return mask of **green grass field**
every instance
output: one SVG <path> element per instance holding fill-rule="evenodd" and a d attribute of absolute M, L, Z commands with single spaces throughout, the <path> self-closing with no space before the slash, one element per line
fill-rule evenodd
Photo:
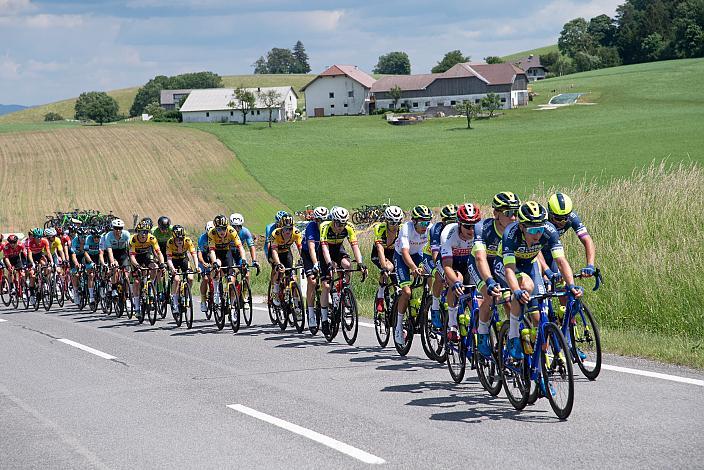
<path fill-rule="evenodd" d="M 551 52 L 559 52 L 558 48 L 556 44 L 547 46 L 530 50 L 519 52 L 501 57 L 506 62 L 520 59 L 528 56 L 532 54 L 536 56 L 543 55 L 547 54 Z"/>

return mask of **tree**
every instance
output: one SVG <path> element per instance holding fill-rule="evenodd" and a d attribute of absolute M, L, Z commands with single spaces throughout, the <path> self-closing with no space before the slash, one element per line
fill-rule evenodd
<path fill-rule="evenodd" d="M 574 58 L 575 65 L 578 72 L 580 72 L 598 69 L 602 67 L 602 63 L 600 58 L 596 55 L 591 54 L 586 52 L 579 51 Z"/>
<path fill-rule="evenodd" d="M 590 35 L 595 43 L 605 47 L 609 47 L 614 46 L 617 27 L 613 19 L 607 15 L 603 14 L 595 17 L 590 20 L 587 29 L 587 31 Z"/>
<path fill-rule="evenodd" d="M 467 119 L 467 128 L 471 130 L 471 120 L 477 116 L 481 109 L 480 105 L 476 105 L 468 101 L 464 101 L 455 105 L 455 109 L 459 112 L 465 115 Z"/>
<path fill-rule="evenodd" d="M 619 55 L 616 47 L 600 47 L 596 50 L 596 54 L 599 58 L 601 63 L 601 68 L 613 67 L 621 65 L 621 59 Z"/>
<path fill-rule="evenodd" d="M 164 117 L 165 111 L 156 100 L 148 105 L 144 110 L 145 113 L 151 116 L 153 120 L 158 121 Z"/>
<path fill-rule="evenodd" d="M 270 129 L 272 126 L 272 116 L 274 108 L 279 108 L 282 104 L 282 98 L 280 94 L 274 89 L 270 89 L 263 92 L 259 92 L 258 96 L 262 103 L 268 110 L 268 122 Z"/>
<path fill-rule="evenodd" d="M 397 52 L 399 51 L 386 54 L 379 57 L 377 64 L 373 70 L 373 73 L 378 74 L 405 75 L 409 75 L 411 72 L 411 67 L 408 55 L 404 52 Z"/>
<path fill-rule="evenodd" d="M 540 62 L 547 70 L 547 72 L 553 76 L 560 76 L 575 72 L 574 71 L 574 67 L 570 59 L 556 51 L 553 51 L 546 54 L 540 55 Z"/>
<path fill-rule="evenodd" d="M 394 109 L 398 109 L 398 103 L 402 95 L 402 89 L 397 85 L 396 85 L 390 89 L 389 93 L 394 102 Z"/>
<path fill-rule="evenodd" d="M 142 87 L 138 90 L 133 103 L 130 109 L 130 116 L 137 116 L 142 114 L 147 105 L 155 101 L 159 102 L 161 90 L 168 89 L 190 89 L 219 88 L 223 86 L 222 80 L 220 76 L 211 72 L 199 72 L 195 73 L 188 73 L 169 77 L 161 75 L 157 76 L 150 80 Z"/>
<path fill-rule="evenodd" d="M 85 92 L 80 94 L 75 105 L 75 119 L 82 120 L 92 120 L 98 123 L 102 126 L 104 122 L 110 122 L 116 120 L 118 115 L 119 106 L 115 99 L 103 92 Z"/>
<path fill-rule="evenodd" d="M 441 61 L 438 62 L 436 66 L 431 69 L 431 73 L 440 73 L 444 72 L 448 70 L 455 65 L 459 63 L 463 63 L 471 61 L 469 56 L 464 56 L 460 50 L 454 50 L 446 53 Z M 410 64 L 409 66 L 409 74 L 410 72 Z"/>
<path fill-rule="evenodd" d="M 269 74 L 287 74 L 292 73 L 296 64 L 296 60 L 291 50 L 283 48 L 272 48 L 267 54 L 267 69 Z"/>
<path fill-rule="evenodd" d="M 558 40 L 558 47 L 560 52 L 574 59 L 579 52 L 591 54 L 594 48 L 594 41 L 588 31 L 588 22 L 583 18 L 575 18 L 564 25 Z"/>
<path fill-rule="evenodd" d="M 234 99 L 228 103 L 228 107 L 240 110 L 242 112 L 243 124 L 245 126 L 248 112 L 255 106 L 256 100 L 254 93 L 241 86 L 234 90 Z"/>
<path fill-rule="evenodd" d="M 673 47 L 675 56 L 680 58 L 697 57 L 704 57 L 704 0 L 687 0 L 680 4 L 675 11 L 675 17 L 673 23 L 674 28 Z"/>
<path fill-rule="evenodd" d="M 488 56 L 484 58 L 484 59 L 487 64 L 497 64 L 504 63 L 504 61 L 501 57 L 495 56 Z"/>
<path fill-rule="evenodd" d="M 262 56 L 260 56 L 255 62 L 252 66 L 254 69 L 254 74 L 265 74 L 269 73 L 268 70 L 266 59 Z"/>
<path fill-rule="evenodd" d="M 501 99 L 499 95 L 495 93 L 490 93 L 481 99 L 481 107 L 489 112 L 489 118 L 493 117 L 494 112 L 502 107 L 501 103 Z"/>
<path fill-rule="evenodd" d="M 303 44 L 299 39 L 296 43 L 293 49 L 293 54 L 295 61 L 294 69 L 291 73 L 309 73 L 311 70 L 309 63 L 308 55 L 306 54 L 305 49 Z"/>
<path fill-rule="evenodd" d="M 50 112 L 44 115 L 44 121 L 47 122 L 63 121 L 64 119 L 61 115 L 55 112 Z"/>
<path fill-rule="evenodd" d="M 178 102 L 176 107 L 179 111 L 187 99 L 189 95 L 188 94 L 186 95 L 181 97 Z"/>

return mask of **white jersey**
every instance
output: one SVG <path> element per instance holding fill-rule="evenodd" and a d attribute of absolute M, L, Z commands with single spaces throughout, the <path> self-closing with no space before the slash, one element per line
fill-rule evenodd
<path fill-rule="evenodd" d="M 466 261 L 471 255 L 474 241 L 474 237 L 472 236 L 467 240 L 463 240 L 460 236 L 460 226 L 456 223 L 452 223 L 445 226 L 441 234 L 440 241 L 441 247 L 440 252 L 443 260 L 452 258 L 455 261 Z"/>
<path fill-rule="evenodd" d="M 415 229 L 413 221 L 409 221 L 401 225 L 395 245 L 395 251 L 401 255 L 401 250 L 405 248 L 409 250 L 410 255 L 420 254 L 427 243 L 428 237 L 428 229 L 423 234 L 419 234 Z"/>

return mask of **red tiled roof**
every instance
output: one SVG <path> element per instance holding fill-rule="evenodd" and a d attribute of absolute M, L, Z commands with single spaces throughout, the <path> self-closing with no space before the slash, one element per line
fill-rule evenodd
<path fill-rule="evenodd" d="M 336 64 L 331 66 L 320 74 L 314 79 L 303 87 L 301 90 L 305 90 L 309 85 L 319 78 L 325 76 L 347 76 L 356 81 L 366 88 L 371 88 L 375 81 L 375 79 L 353 65 L 340 65 Z"/>
<path fill-rule="evenodd" d="M 523 70 L 527 71 L 531 68 L 541 68 L 545 69 L 545 67 L 541 64 L 539 56 L 532 55 L 532 56 L 525 57 L 513 62 L 516 65 Z"/>

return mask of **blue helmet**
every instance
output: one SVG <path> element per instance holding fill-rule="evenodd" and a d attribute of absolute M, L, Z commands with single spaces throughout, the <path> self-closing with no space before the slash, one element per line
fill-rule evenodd
<path fill-rule="evenodd" d="M 280 210 L 282 211 L 278 211 L 275 216 L 275 221 L 278 222 L 285 216 L 289 215 L 286 211 Z"/>

